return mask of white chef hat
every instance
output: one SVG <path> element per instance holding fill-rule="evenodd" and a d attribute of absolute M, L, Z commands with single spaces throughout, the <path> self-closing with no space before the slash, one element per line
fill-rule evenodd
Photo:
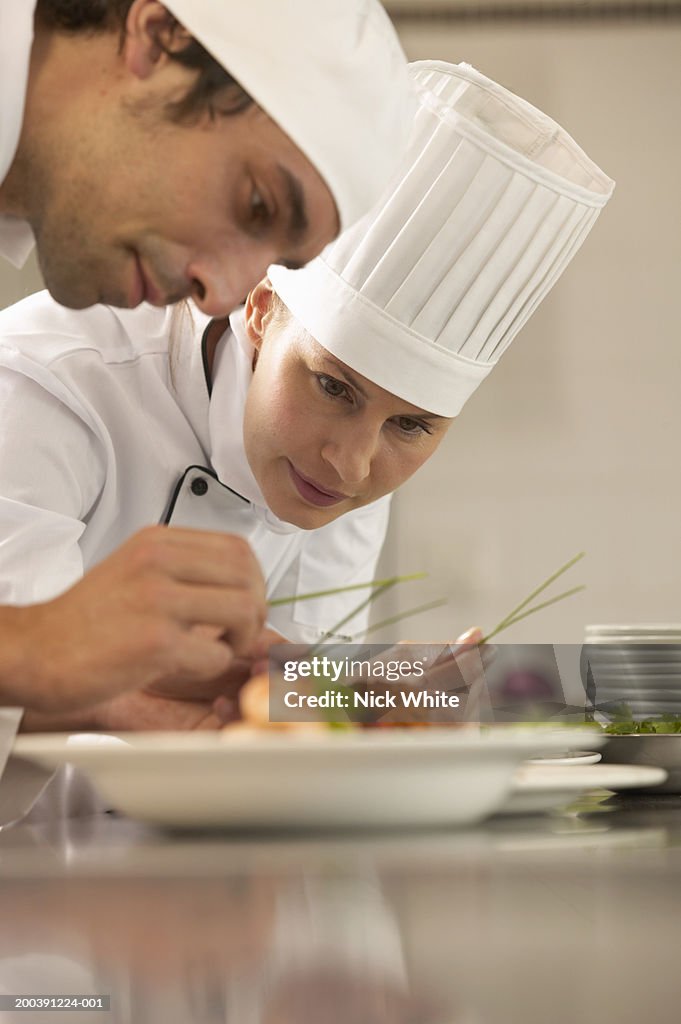
<path fill-rule="evenodd" d="M 456 416 L 575 255 L 612 192 L 614 183 L 595 165 L 560 126 L 536 108 L 468 66 L 424 61 L 410 66 L 420 99 L 407 152 L 399 171 L 373 211 L 300 272 L 271 266 L 269 273 L 275 291 L 310 334 L 331 353 L 364 376 L 407 401 L 438 415 Z"/>
<path fill-rule="evenodd" d="M 164 0 L 164 5 L 258 103 L 271 116 L 315 166 L 333 194 L 343 229 L 358 220 L 379 198 L 402 156 L 409 136 L 415 104 L 407 63 L 393 26 L 378 0 Z"/>

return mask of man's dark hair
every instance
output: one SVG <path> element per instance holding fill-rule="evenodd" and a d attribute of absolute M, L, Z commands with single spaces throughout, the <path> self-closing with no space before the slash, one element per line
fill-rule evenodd
<path fill-rule="evenodd" d="M 159 39 L 158 44 L 171 59 L 197 73 L 196 81 L 182 99 L 169 105 L 169 113 L 172 119 L 178 122 L 196 119 L 206 112 L 213 118 L 218 114 L 237 114 L 251 106 L 254 101 L 238 82 L 194 38 L 182 49 L 172 49 Z M 37 16 L 43 24 L 56 30 L 71 33 L 119 30 L 121 43 L 124 39 L 126 18 L 133 0 L 38 0 L 36 10 Z M 168 13 L 175 26 L 179 24 L 169 11 Z M 219 94 L 221 103 L 215 105 Z"/>

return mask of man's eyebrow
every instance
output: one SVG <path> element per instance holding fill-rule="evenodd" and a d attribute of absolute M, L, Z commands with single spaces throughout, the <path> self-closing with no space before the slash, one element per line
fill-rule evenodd
<path fill-rule="evenodd" d="M 277 163 L 277 168 L 284 183 L 290 214 L 288 226 L 288 237 L 292 245 L 302 241 L 309 228 L 309 224 L 306 207 L 304 191 L 300 181 L 286 168 Z"/>

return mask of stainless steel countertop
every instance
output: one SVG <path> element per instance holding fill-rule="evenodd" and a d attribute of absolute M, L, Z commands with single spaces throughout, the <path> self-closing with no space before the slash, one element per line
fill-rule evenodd
<path fill-rule="evenodd" d="M 681 968 L 678 963 L 681 914 L 681 796 L 640 796 L 585 803 L 582 810 L 548 817 L 494 819 L 475 829 L 436 832 L 286 835 L 163 833 L 108 815 L 15 827 L 0 834 L 0 991 L 100 993 L 112 995 L 111 1012 L 0 1013 L 0 1022 L 75 1021 L 256 1024 L 580 1024 L 677 1023 L 681 1018 Z"/>

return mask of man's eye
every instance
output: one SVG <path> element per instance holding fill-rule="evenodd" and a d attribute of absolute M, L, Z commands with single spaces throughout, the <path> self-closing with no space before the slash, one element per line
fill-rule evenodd
<path fill-rule="evenodd" d="M 255 186 L 251 194 L 250 205 L 250 212 L 251 220 L 259 225 L 266 224 L 269 220 L 270 214 L 267 206 L 258 189 Z"/>
<path fill-rule="evenodd" d="M 335 398 L 342 397 L 350 397 L 346 385 L 334 378 L 324 374 L 318 374 L 317 379 L 321 388 L 325 394 Z"/>

